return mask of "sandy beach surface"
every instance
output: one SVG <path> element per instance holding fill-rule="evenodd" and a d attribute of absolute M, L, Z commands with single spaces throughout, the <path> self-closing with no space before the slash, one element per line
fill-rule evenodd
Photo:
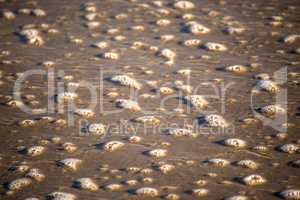
<path fill-rule="evenodd" d="M 300 99 L 300 2 L 296 0 L 248 0 L 191 0 L 187 1 L 113 0 L 86 1 L 82 0 L 42 0 L 18 1 L 0 0 L 0 142 L 0 200 L 44 199 L 65 200 L 83 199 L 90 200 L 176 199 L 239 200 L 257 200 L 300 199 L 300 137 L 299 133 Z"/>

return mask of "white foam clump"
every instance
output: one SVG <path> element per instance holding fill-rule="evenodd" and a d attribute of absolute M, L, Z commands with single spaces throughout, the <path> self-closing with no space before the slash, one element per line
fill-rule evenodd
<path fill-rule="evenodd" d="M 280 193 L 280 197 L 281 195 L 284 199 L 291 200 L 299 200 L 300 198 L 300 190 L 298 189 L 287 189 L 289 190 L 285 190 L 281 192 Z"/>
<path fill-rule="evenodd" d="M 11 191 L 17 191 L 23 189 L 25 187 L 29 186 L 32 182 L 33 181 L 29 178 L 20 178 L 15 180 L 14 180 L 9 183 L 8 185 L 8 189 Z"/>
<path fill-rule="evenodd" d="M 37 45 L 35 46 L 40 46 L 44 44 L 44 40 L 43 39 L 40 35 L 40 32 L 36 29 L 25 29 L 21 31 L 20 34 L 21 35 L 25 38 L 28 44 Z"/>
<path fill-rule="evenodd" d="M 26 155 L 32 156 L 32 157 L 40 155 L 44 153 L 46 148 L 42 146 L 33 146 L 29 148 L 28 148 L 26 153 L 28 154 Z"/>
<path fill-rule="evenodd" d="M 108 47 L 110 45 L 108 43 L 104 41 L 99 41 L 101 42 L 97 42 L 92 45 L 92 46 L 100 49 L 104 49 Z"/>
<path fill-rule="evenodd" d="M 133 120 L 136 122 L 147 124 L 156 125 L 160 124 L 160 119 L 156 118 L 158 117 L 152 116 L 140 116 L 142 117 L 138 117 Z"/>
<path fill-rule="evenodd" d="M 47 196 L 50 198 L 48 199 L 53 200 L 76 200 L 77 198 L 74 194 L 63 192 L 53 192 Z"/>
<path fill-rule="evenodd" d="M 203 25 L 198 23 L 199 22 L 191 21 L 193 22 L 189 22 L 185 24 L 188 26 L 190 32 L 195 35 L 200 35 L 210 33 L 211 31 L 210 29 Z"/>
<path fill-rule="evenodd" d="M 163 41 L 168 42 L 166 41 L 171 41 L 175 39 L 175 36 L 170 34 L 168 34 L 160 36 L 160 39 Z"/>
<path fill-rule="evenodd" d="M 29 15 L 31 13 L 31 9 L 25 8 L 22 8 L 18 9 L 18 11 L 19 14 Z"/>
<path fill-rule="evenodd" d="M 171 24 L 171 21 L 168 19 L 160 19 L 156 21 L 156 24 L 159 26 L 167 26 Z"/>
<path fill-rule="evenodd" d="M 115 151 L 125 146 L 126 145 L 122 142 L 118 141 L 111 141 L 109 142 L 108 142 L 103 145 L 103 149 L 106 151 L 111 152 Z"/>
<path fill-rule="evenodd" d="M 228 27 L 226 30 L 226 32 L 230 35 L 236 34 L 240 34 L 244 32 L 246 29 L 242 27 Z"/>
<path fill-rule="evenodd" d="M 285 144 L 280 147 L 280 150 L 283 152 L 291 154 L 296 153 L 300 148 L 299 146 L 295 144 L 289 143 L 290 144 Z"/>
<path fill-rule="evenodd" d="M 26 172 L 31 168 L 26 164 L 22 164 L 14 166 L 13 167 L 12 165 L 11 170 L 22 173 Z"/>
<path fill-rule="evenodd" d="M 114 60 L 118 60 L 120 56 L 119 55 L 118 53 L 114 52 L 105 52 L 103 55 L 104 58 L 107 59 Z"/>
<path fill-rule="evenodd" d="M 106 128 L 107 127 L 103 124 L 99 123 L 93 123 L 89 125 L 88 124 L 87 130 L 88 128 L 88 132 L 94 135 L 101 135 L 105 134 Z"/>
<path fill-rule="evenodd" d="M 16 16 L 12 11 L 6 10 L 2 12 L 2 15 L 5 19 L 9 20 L 13 20 L 17 17 Z"/>
<path fill-rule="evenodd" d="M 78 170 L 79 165 L 83 162 L 82 160 L 74 158 L 69 158 L 59 161 L 59 163 L 57 164 L 61 165 L 62 165 L 62 166 L 75 171 Z"/>
<path fill-rule="evenodd" d="M 66 142 L 62 144 L 62 149 L 70 153 L 75 152 L 77 149 L 76 145 L 73 143 L 70 142 Z"/>
<path fill-rule="evenodd" d="M 263 80 L 259 81 L 257 85 L 259 89 L 261 89 L 271 93 L 275 93 L 279 92 L 280 88 L 279 87 L 274 81 L 268 80 Z"/>
<path fill-rule="evenodd" d="M 269 149 L 267 146 L 263 145 L 257 145 L 252 148 L 257 151 L 264 152 L 268 151 Z"/>
<path fill-rule="evenodd" d="M 32 12 L 32 14 L 38 17 L 42 17 L 46 16 L 46 12 L 44 10 L 40 9 L 34 9 L 30 12 Z"/>
<path fill-rule="evenodd" d="M 161 50 L 160 54 L 161 56 L 170 60 L 174 60 L 176 56 L 176 53 L 173 51 L 169 49 L 165 48 L 166 49 Z"/>
<path fill-rule="evenodd" d="M 62 92 L 64 93 L 59 93 L 57 96 L 57 101 L 59 102 L 64 101 L 73 100 L 77 98 L 78 98 L 78 94 L 71 92 Z"/>
<path fill-rule="evenodd" d="M 110 191 L 115 191 L 120 190 L 123 186 L 121 184 L 113 183 L 111 184 L 109 184 L 105 186 L 105 190 Z"/>
<path fill-rule="evenodd" d="M 209 103 L 208 102 L 202 95 L 188 95 L 184 97 L 184 100 L 189 104 L 197 109 L 201 109 L 207 107 Z"/>
<path fill-rule="evenodd" d="M 115 101 L 118 107 L 129 110 L 129 111 L 136 112 L 141 110 L 141 108 L 138 103 L 138 102 L 132 100 L 126 99 L 118 99 Z"/>
<path fill-rule="evenodd" d="M 92 109 L 78 108 L 80 109 L 77 109 L 73 112 L 76 114 L 80 116 L 90 118 L 88 117 L 93 117 L 95 115 L 94 111 L 90 110 Z"/>
<path fill-rule="evenodd" d="M 141 142 L 143 138 L 138 136 L 137 136 L 133 135 L 135 136 L 130 136 L 128 139 L 129 142 L 135 144 L 140 143 Z"/>
<path fill-rule="evenodd" d="M 178 2 L 174 3 L 174 7 L 181 10 L 189 10 L 195 8 L 195 7 L 194 3 L 193 3 L 189 1 L 176 1 Z"/>
<path fill-rule="evenodd" d="M 196 137 L 199 135 L 196 133 L 194 133 L 194 131 L 190 129 L 180 128 L 170 128 L 172 129 L 168 129 L 168 135 L 170 135 L 176 137 L 180 137 L 187 136 L 192 137 Z"/>
<path fill-rule="evenodd" d="M 213 159 L 209 159 L 207 162 L 212 165 L 219 167 L 224 167 L 230 164 L 230 162 L 228 160 L 220 158 L 211 158 Z"/>
<path fill-rule="evenodd" d="M 53 67 L 55 64 L 55 62 L 51 61 L 44 61 L 43 63 L 42 61 L 42 66 L 47 67 Z"/>
<path fill-rule="evenodd" d="M 96 21 L 89 21 L 85 23 L 85 26 L 89 29 L 94 29 L 99 27 L 100 26 L 100 22 Z"/>
<path fill-rule="evenodd" d="M 251 174 L 253 175 L 249 175 L 245 177 L 242 179 L 243 183 L 250 186 L 254 186 L 261 185 L 267 182 L 267 180 L 263 177 L 261 175 L 255 174 Z"/>
<path fill-rule="evenodd" d="M 243 148 L 247 146 L 247 145 L 246 141 L 242 140 L 243 139 L 233 138 L 229 138 L 225 140 L 224 141 L 224 145 L 231 147 L 238 148 Z"/>
<path fill-rule="evenodd" d="M 112 77 L 109 79 L 113 82 L 119 83 L 120 85 L 127 86 L 137 89 L 141 89 L 142 88 L 142 84 L 140 83 L 136 80 L 126 75 L 117 75 Z"/>
<path fill-rule="evenodd" d="M 26 119 L 24 120 L 22 120 L 19 124 L 24 127 L 28 127 L 32 126 L 36 124 L 36 120 Z"/>
<path fill-rule="evenodd" d="M 148 152 L 148 154 L 149 156 L 157 158 L 165 157 L 167 154 L 167 150 L 163 149 L 155 149 Z"/>
<path fill-rule="evenodd" d="M 246 66 L 242 65 L 230 65 L 232 66 L 225 67 L 225 71 L 237 73 L 243 73 L 248 71 L 248 68 Z"/>
<path fill-rule="evenodd" d="M 74 186 L 81 189 L 91 191 L 96 191 L 100 188 L 99 187 L 91 178 L 81 178 L 77 179 L 74 183 Z"/>
<path fill-rule="evenodd" d="M 225 45 L 218 43 L 213 42 L 209 42 L 204 45 L 204 46 L 207 50 L 212 51 L 223 52 L 228 50 L 228 49 Z"/>
<path fill-rule="evenodd" d="M 286 110 L 282 107 L 279 105 L 269 105 L 261 108 L 261 113 L 269 117 L 275 116 L 278 115 L 282 115 L 286 113 Z"/>
<path fill-rule="evenodd" d="M 150 197 L 155 197 L 159 195 L 159 191 L 157 189 L 149 187 L 143 187 L 141 188 L 140 188 L 136 190 L 136 194 L 139 196 Z"/>
<path fill-rule="evenodd" d="M 95 20 L 96 16 L 97 18 L 97 13 L 89 13 L 85 15 L 84 14 L 84 18 L 89 21 L 91 21 Z"/>
<path fill-rule="evenodd" d="M 245 159 L 247 160 L 241 160 L 236 163 L 236 165 L 246 168 L 252 169 L 254 170 L 258 168 L 258 164 L 254 161 L 253 160 L 249 160 Z"/>
<path fill-rule="evenodd" d="M 287 36 L 282 40 L 286 43 L 291 43 L 289 44 L 293 43 L 298 39 L 300 39 L 300 35 L 294 34 L 292 34 Z"/>
<path fill-rule="evenodd" d="M 43 181 L 45 179 L 45 175 L 38 169 L 37 168 L 34 168 L 30 169 L 28 173 L 27 172 L 26 177 L 31 178 L 39 182 Z"/>
<path fill-rule="evenodd" d="M 189 40 L 185 40 L 183 43 L 184 45 L 188 47 L 192 47 L 197 46 L 201 44 L 201 40 L 197 39 L 187 39 Z"/>
<path fill-rule="evenodd" d="M 11 100 L 5 104 L 11 107 L 20 107 L 24 106 L 24 103 L 22 101 L 15 100 Z"/>
<path fill-rule="evenodd" d="M 220 127 L 224 128 L 229 126 L 229 125 L 224 118 L 220 115 L 214 114 L 209 114 L 211 115 L 206 115 L 204 119 L 205 119 L 207 125 L 211 127 Z"/>
<path fill-rule="evenodd" d="M 193 195 L 198 197 L 202 197 L 206 196 L 209 192 L 209 190 L 204 188 L 200 188 L 196 189 L 193 189 L 192 192 Z"/>
<path fill-rule="evenodd" d="M 160 171 L 165 174 L 175 169 L 175 166 L 171 164 L 164 164 L 162 165 L 161 165 L 158 167 L 159 171 Z"/>
<path fill-rule="evenodd" d="M 172 94 L 174 91 L 172 88 L 163 86 L 164 87 L 161 87 L 157 88 L 157 92 L 158 92 L 165 95 Z"/>

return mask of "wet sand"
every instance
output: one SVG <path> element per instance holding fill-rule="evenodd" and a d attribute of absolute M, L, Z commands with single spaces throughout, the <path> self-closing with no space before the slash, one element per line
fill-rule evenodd
<path fill-rule="evenodd" d="M 300 159 L 300 149 L 291 154 L 280 151 L 280 146 L 291 143 L 300 146 L 299 129 L 299 75 L 300 54 L 294 51 L 300 47 L 300 38 L 289 44 L 282 41 L 287 35 L 300 34 L 300 6 L 297 0 L 279 1 L 275 0 L 265 1 L 223 1 L 193 0 L 195 8 L 185 11 L 174 8 L 172 0 L 162 1 L 163 6 L 156 5 L 151 1 L 141 1 L 111 0 L 95 1 L 96 12 L 86 11 L 83 0 L 64 1 L 63 0 L 40 1 L 8 1 L 0 2 L 0 10 L 9 10 L 15 13 L 15 19 L 9 20 L 4 17 L 0 18 L 0 59 L 2 75 L 0 89 L 0 131 L 1 141 L 0 152 L 1 194 L 0 199 L 25 199 L 31 197 L 46 199 L 48 194 L 57 191 L 72 193 L 79 199 L 144 199 L 135 194 L 136 189 L 143 187 L 153 187 L 159 191 L 159 196 L 148 199 L 165 199 L 167 194 L 172 193 L 178 194 L 183 199 L 221 199 L 240 194 L 252 199 L 281 199 L 279 192 L 290 188 L 300 190 L 299 169 L 289 163 Z M 6 105 L 13 99 L 14 85 L 19 73 L 37 69 L 52 70 L 55 74 L 55 95 L 59 94 L 56 85 L 62 83 L 66 89 L 68 83 L 85 81 L 95 86 L 98 97 L 97 107 L 93 109 L 95 115 L 83 122 L 84 117 L 71 114 L 65 103 L 65 113 L 57 113 L 57 106 L 54 113 L 35 115 L 23 112 L 20 108 Z M 112 114 L 104 111 L 117 110 L 115 99 L 129 99 L 130 88 L 105 80 L 111 75 L 126 73 L 143 84 L 142 89 L 138 90 L 138 96 L 145 93 L 158 96 L 154 98 L 138 98 L 138 102 L 142 110 L 152 111 L 160 120 L 160 124 L 167 128 L 169 124 L 173 123 L 182 128 L 188 124 L 197 124 L 199 116 L 205 115 L 208 110 L 223 116 L 235 130 L 229 134 L 215 131 L 205 134 L 198 129 L 199 137 L 171 137 L 155 126 L 148 126 L 146 132 L 141 124 L 133 121 L 136 117 L 148 115 L 142 112 L 131 112 L 126 110 Z M 251 106 L 251 92 L 258 81 L 255 76 L 262 73 L 272 74 L 287 66 L 288 77 L 287 82 L 280 84 L 280 88 L 287 91 L 287 110 L 288 124 L 287 137 L 282 140 L 279 135 L 280 131 L 259 121 L 252 124 L 245 124 L 242 119 L 255 118 Z M 224 100 L 208 98 L 209 104 L 207 108 L 197 111 L 183 103 L 183 113 L 179 114 L 174 111 L 182 101 L 179 95 L 168 98 L 164 105 L 164 110 L 158 110 L 162 101 L 168 95 L 157 95 L 154 87 L 147 85 L 144 80 L 158 81 L 158 87 L 178 80 L 187 81 L 193 87 L 198 89 L 197 95 L 214 95 L 213 88 L 206 83 L 212 83 L 217 87 L 231 83 Z M 33 75 L 22 84 L 21 93 L 24 99 L 25 95 L 35 95 L 34 99 L 24 100 L 28 104 L 35 108 L 47 107 L 48 94 L 48 76 Z M 11 169 L 22 163 L 42 171 L 46 179 L 40 182 L 34 181 L 28 186 L 11 195 L 7 194 L 7 186 L 11 181 L 25 176 L 26 172 L 17 172 Z M 28 44 L 19 34 L 23 26 L 33 23 L 45 42 L 40 46 Z M 73 181 L 83 177 L 90 177 L 100 186 L 99 191 L 91 192 L 73 187 Z M 102 136 L 93 136 L 82 132 L 80 124 L 101 123 L 107 126 L 106 134 Z M 262 91 L 254 96 L 254 107 L 258 108 L 274 104 L 276 95 Z M 211 29 L 211 33 L 195 35 L 186 30 L 187 21 L 195 21 Z M 58 161 L 67 158 L 77 158 L 83 161 L 77 171 L 71 171 L 57 165 Z M 241 177 L 257 173 L 267 180 L 263 185 L 249 186 L 241 182 Z M 88 90 L 83 87 L 76 91 L 79 97 L 75 100 L 78 107 L 84 108 L 90 104 L 90 95 Z M 247 147 L 239 149 L 226 146 L 220 142 L 228 138 L 238 138 L 247 142 Z M 126 146 L 111 153 L 101 149 L 101 145 L 113 140 L 122 141 Z M 19 150 L 35 145 L 45 146 L 46 151 L 41 155 L 32 157 Z M 46 11 L 46 16 L 39 17 L 17 13 L 20 8 L 40 8 Z M 164 62 L 168 60 L 160 55 L 161 49 L 169 48 L 176 53 L 174 64 L 168 66 Z M 217 42 L 225 45 L 229 49 L 224 52 L 209 51 L 204 47 L 207 42 Z M 85 25 L 88 21 L 83 17 L 89 13 L 98 13 L 94 21 L 100 22 L 100 26 L 89 30 Z M 258 169 L 254 170 L 235 165 L 236 161 L 250 159 L 260 164 Z M 167 149 L 169 155 L 159 159 L 148 156 L 146 152 L 157 148 Z M 223 158 L 231 162 L 228 166 L 222 167 L 210 165 L 204 162 L 212 158 Z M 243 73 L 230 72 L 219 69 L 232 65 L 245 65 L 248 70 Z M 175 169 L 165 174 L 155 168 L 163 162 L 174 165 Z M 149 174 L 127 172 L 128 167 L 150 168 L 154 171 Z M 61 143 L 70 142 L 76 145 L 77 151 L 70 153 L 61 149 Z M 210 192 L 204 197 L 196 197 L 190 192 L 197 188 L 206 188 Z M 227 34 L 226 27 L 245 27 L 245 32 L 238 34 Z M 111 192 L 104 189 L 107 184 L 119 183 L 123 187 L 118 191 Z M 198 39 L 202 42 L 194 47 L 188 47 L 181 44 L 188 39 Z M 58 119 L 68 120 L 71 115 L 75 118 L 74 125 L 60 125 L 56 123 Z M 116 60 L 102 58 L 105 52 L 117 52 L 120 58 Z M 142 143 L 132 144 L 126 139 L 135 134 L 143 138 Z M 110 45 L 103 49 L 92 47 L 95 42 L 105 41 Z M 20 122 L 26 119 L 34 120 L 35 124 L 29 127 L 20 126 Z M 171 21 L 171 25 L 161 26 L 156 24 L 158 19 L 167 19 Z M 187 77 L 174 72 L 187 68 L 193 72 Z M 122 124 L 127 120 L 128 131 L 115 129 L 116 124 Z M 162 41 L 159 37 L 166 34 L 175 35 L 172 41 Z M 148 45 L 137 49 L 131 48 L 135 41 L 140 41 Z M 132 179 L 137 180 L 137 184 L 133 186 L 125 185 L 124 181 Z M 269 149 L 263 152 L 252 149 L 259 144 Z M 130 28 L 135 25 L 142 25 L 145 31 L 134 31 Z M 198 186 L 193 183 L 199 179 L 208 181 L 206 185 Z M 51 60 L 55 63 L 53 67 L 45 67 L 41 63 Z M 194 14 L 194 19 L 182 19 L 184 13 Z M 277 26 L 270 24 L 275 21 L 271 16 L 281 16 Z M 114 97 L 105 96 L 110 91 L 116 91 L 120 96 Z M 126 19 L 115 19 L 120 12 L 128 15 Z M 60 70 L 73 77 L 58 77 Z M 46 116 L 54 117 L 51 122 L 39 119 Z M 145 177 L 152 177 L 153 183 L 142 182 Z M 106 33 L 114 27 L 120 31 L 113 34 Z M 114 37 L 120 35 L 125 36 L 125 40 L 119 41 Z M 50 28 L 58 29 L 58 33 L 54 34 L 49 33 Z M 157 51 L 149 50 L 149 46 L 157 47 Z M 54 142 L 55 137 L 61 138 L 60 142 Z M 51 27 L 43 28 L 42 24 L 47 24 Z M 166 189 L 166 185 L 177 188 Z M 180 93 L 175 88 L 173 94 Z M 105 77 L 101 76 L 101 72 L 105 72 Z M 137 130 L 131 128 L 140 126 Z M 164 142 L 171 144 L 166 146 Z"/>

